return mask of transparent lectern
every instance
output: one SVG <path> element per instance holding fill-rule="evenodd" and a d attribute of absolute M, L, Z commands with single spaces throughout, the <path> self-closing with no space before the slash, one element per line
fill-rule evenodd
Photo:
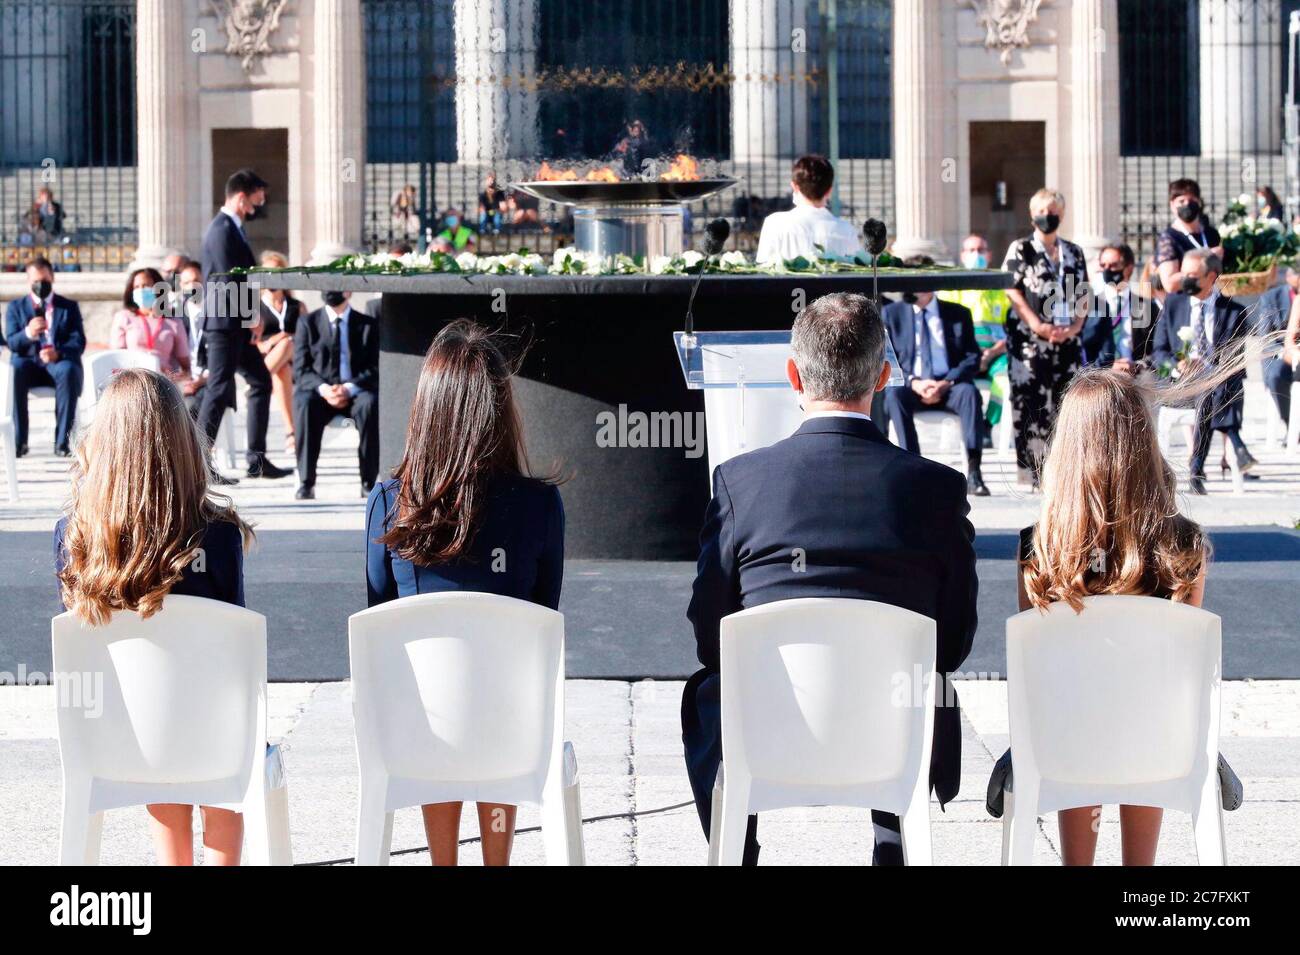
<path fill-rule="evenodd" d="M 802 423 L 803 413 L 787 378 L 786 363 L 790 356 L 791 331 L 748 331 L 674 332 L 674 338 L 687 389 L 703 390 L 710 472 L 729 458 L 753 449 L 765 447 L 793 434 Z M 886 338 L 886 357 L 892 367 L 891 386 L 904 383 L 891 343 Z"/>

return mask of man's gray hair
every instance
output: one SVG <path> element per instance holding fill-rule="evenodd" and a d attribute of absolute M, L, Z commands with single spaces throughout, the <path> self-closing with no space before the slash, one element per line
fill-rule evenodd
<path fill-rule="evenodd" d="M 1206 274 L 1213 273 L 1218 275 L 1223 273 L 1223 262 L 1221 257 L 1208 248 L 1196 247 L 1186 252 L 1183 257 L 1182 266 L 1185 270 L 1188 261 L 1202 261 Z"/>
<path fill-rule="evenodd" d="M 872 300 L 862 295 L 849 293 L 833 293 L 814 300 L 799 313 L 794 322 L 791 342 L 794 361 L 799 373 L 805 395 L 809 400 L 843 403 L 856 401 L 872 392 L 882 370 L 886 349 L 886 331 L 878 310 Z"/>

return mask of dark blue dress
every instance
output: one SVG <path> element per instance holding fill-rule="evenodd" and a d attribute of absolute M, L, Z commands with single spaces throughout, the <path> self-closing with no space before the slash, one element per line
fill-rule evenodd
<path fill-rule="evenodd" d="M 243 558 L 242 536 L 237 525 L 227 521 L 213 521 L 208 524 L 200 544 L 203 561 L 186 565 L 181 578 L 169 593 L 217 600 L 244 607 Z M 66 562 L 64 540 L 67 518 L 63 517 L 56 524 L 54 536 L 54 553 L 56 573 L 62 571 Z"/>
<path fill-rule="evenodd" d="M 481 521 L 466 553 L 452 563 L 435 566 L 417 565 L 400 557 L 376 539 L 388 532 L 395 511 L 398 483 L 395 478 L 376 484 L 367 503 L 367 586 L 369 606 L 416 594 L 456 591 L 491 593 L 525 600 L 558 610 L 563 572 L 564 542 L 564 511 L 558 488 L 535 479 L 518 476 L 502 476 L 489 487 Z"/>

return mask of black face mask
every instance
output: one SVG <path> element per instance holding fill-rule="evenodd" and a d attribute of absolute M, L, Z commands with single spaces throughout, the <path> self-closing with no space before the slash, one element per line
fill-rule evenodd
<path fill-rule="evenodd" d="M 1199 219 L 1202 211 L 1201 206 L 1198 202 L 1193 201 L 1181 206 L 1177 207 L 1176 211 L 1177 217 L 1187 224 L 1191 224 Z"/>
<path fill-rule="evenodd" d="M 341 306 L 346 300 L 344 293 L 337 291 L 331 291 L 324 293 L 323 297 L 325 304 L 333 308 Z"/>
<path fill-rule="evenodd" d="M 52 291 L 52 282 L 45 279 L 41 279 L 32 283 L 31 288 L 33 294 L 38 298 L 43 300 L 49 297 Z"/>
<path fill-rule="evenodd" d="M 1103 281 L 1109 285 L 1118 285 L 1123 279 L 1123 269 L 1104 269 L 1102 272 Z"/>
<path fill-rule="evenodd" d="M 914 305 L 918 302 L 918 296 L 913 292 L 904 292 L 902 295 L 902 300 L 906 303 Z"/>
<path fill-rule="evenodd" d="M 1044 234 L 1049 235 L 1055 233 L 1059 227 L 1060 223 L 1060 216 L 1055 214 L 1047 214 L 1033 217 L 1032 221 L 1036 228 Z"/>
<path fill-rule="evenodd" d="M 1194 276 L 1184 276 L 1182 280 L 1182 291 L 1190 295 L 1198 295 L 1201 291 L 1201 287 L 1200 280 Z"/>
<path fill-rule="evenodd" d="M 249 211 L 244 218 L 245 222 L 256 220 L 261 215 L 263 206 L 259 205 L 252 205 Z"/>

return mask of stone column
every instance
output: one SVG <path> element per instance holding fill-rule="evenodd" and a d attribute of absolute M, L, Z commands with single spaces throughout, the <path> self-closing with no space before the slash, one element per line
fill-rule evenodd
<path fill-rule="evenodd" d="M 186 107 L 186 58 L 189 54 L 187 25 L 189 5 L 171 0 L 137 0 L 135 40 L 137 120 L 137 199 L 138 245 L 131 268 L 160 266 L 169 253 L 184 251 L 196 255 L 197 249 L 189 248 L 191 237 L 188 228 L 187 211 L 193 183 L 188 161 L 191 138 L 177 125 L 195 114 Z"/>
<path fill-rule="evenodd" d="M 952 53 L 944 48 L 944 4 L 939 0 L 911 0 L 893 5 L 893 147 L 895 194 L 895 237 L 892 251 L 902 258 L 923 254 L 939 261 L 950 258 L 942 239 L 949 226 L 948 208 L 957 188 L 955 158 L 946 145 L 945 118 L 953 94 L 947 79 L 947 61 Z"/>
<path fill-rule="evenodd" d="M 1199 0 L 1200 137 L 1201 155 L 1208 157 L 1238 158 L 1243 153 L 1277 153 L 1281 147 L 1281 106 L 1282 86 L 1278 78 L 1285 73 L 1282 39 L 1285 31 L 1280 0 Z"/>
<path fill-rule="evenodd" d="M 730 65 L 734 79 L 731 92 L 732 158 L 735 163 L 759 167 L 746 172 L 752 182 L 765 161 L 794 158 L 808 150 L 808 86 L 802 77 L 809 68 L 808 42 L 805 4 L 792 0 L 730 0 Z M 779 174 L 788 178 L 788 168 L 781 168 Z"/>
<path fill-rule="evenodd" d="M 314 7 L 313 62 L 313 127 L 314 193 L 311 206 L 315 225 L 313 249 L 310 258 L 313 263 L 327 262 L 361 248 L 363 236 L 363 176 L 365 165 L 365 80 L 363 34 L 360 0 L 316 0 Z"/>
<path fill-rule="evenodd" d="M 1082 246 L 1089 262 L 1094 263 L 1103 246 L 1117 237 L 1119 222 L 1119 131 L 1118 20 L 1116 0 L 1074 0 L 1071 5 L 1071 105 L 1070 112 L 1071 192 L 1067 197 L 1065 234 Z"/>
<path fill-rule="evenodd" d="M 459 162 L 489 165 L 498 160 L 535 157 L 538 150 L 538 94 L 528 83 L 537 74 L 538 20 L 535 0 L 455 0 L 453 25 L 456 63 L 456 98 L 457 154 Z"/>

